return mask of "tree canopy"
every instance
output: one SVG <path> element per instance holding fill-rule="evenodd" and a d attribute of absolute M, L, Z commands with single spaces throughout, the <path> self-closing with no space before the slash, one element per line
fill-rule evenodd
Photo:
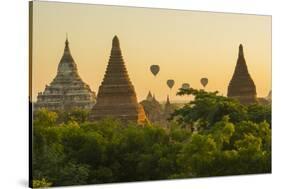
<path fill-rule="evenodd" d="M 109 119 L 93 122 L 87 122 L 87 112 L 79 111 L 65 113 L 61 112 L 53 112 L 43 109 L 35 113 L 33 125 L 33 187 L 39 187 L 90 184 L 101 183 L 122 182 L 184 178 L 246 174 L 271 173 L 271 106 L 254 104 L 247 106 L 242 105 L 237 101 L 221 96 L 216 92 L 206 92 L 202 90 L 189 89 L 180 91 L 179 95 L 194 95 L 194 100 L 174 112 L 173 117 L 169 122 L 168 128 L 151 123 L 143 126 L 133 123 L 125 124 L 119 120 Z M 189 129 L 190 125 L 195 129 Z"/>

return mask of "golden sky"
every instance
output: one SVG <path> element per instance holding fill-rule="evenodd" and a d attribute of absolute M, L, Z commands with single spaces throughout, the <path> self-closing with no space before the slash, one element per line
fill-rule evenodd
<path fill-rule="evenodd" d="M 206 77 L 210 80 L 205 90 L 210 91 L 218 90 L 222 94 L 227 95 L 227 87 L 233 73 L 238 55 L 238 44 L 243 43 L 245 57 L 250 74 L 256 85 L 258 96 L 266 96 L 271 89 L 271 16 L 266 16 L 216 13 L 208 12 L 174 10 L 96 5 L 48 2 L 41 2 L 35 1 L 33 11 L 33 46 L 32 99 L 36 100 L 37 93 L 43 91 L 46 85 L 52 81 L 56 74 L 58 64 L 63 53 L 66 34 L 67 32 L 72 55 L 78 67 L 78 71 L 83 81 L 90 85 L 91 89 L 97 93 L 107 66 L 111 48 L 111 42 L 114 35 L 119 37 L 121 49 L 130 78 L 135 88 L 139 102 L 145 98 L 149 90 L 156 95 L 157 100 L 165 100 L 168 93 L 171 100 L 181 100 L 184 98 L 176 96 L 177 89 L 181 87 L 182 83 L 188 83 L 194 88 L 202 88 L 200 81 L 201 77 Z M 156 78 L 150 73 L 150 67 L 153 63 L 160 65 L 160 71 Z M 166 79 L 175 79 L 175 86 L 170 90 L 166 84 Z"/>

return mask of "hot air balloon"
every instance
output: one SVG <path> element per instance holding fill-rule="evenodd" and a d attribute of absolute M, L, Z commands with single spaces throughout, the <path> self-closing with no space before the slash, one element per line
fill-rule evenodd
<path fill-rule="evenodd" d="M 208 78 L 201 78 L 201 80 L 200 81 L 204 88 L 208 83 Z"/>
<path fill-rule="evenodd" d="M 172 87 L 173 87 L 175 83 L 174 80 L 170 79 L 168 81 L 167 79 L 167 84 L 170 89 L 172 89 Z"/>
<path fill-rule="evenodd" d="M 185 89 L 189 89 L 190 87 L 191 86 L 187 83 L 183 83 L 181 88 Z"/>
<path fill-rule="evenodd" d="M 151 65 L 150 68 L 150 70 L 154 76 L 156 76 L 160 70 L 160 69 L 159 65 Z"/>

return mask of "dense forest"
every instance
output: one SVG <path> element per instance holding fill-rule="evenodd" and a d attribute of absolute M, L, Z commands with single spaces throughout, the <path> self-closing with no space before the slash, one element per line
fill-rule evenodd
<path fill-rule="evenodd" d="M 33 131 L 33 154 L 32 158 L 33 174 L 33 187 L 39 187 L 88 184 L 137 181 L 216 176 L 246 174 L 271 173 L 271 105 L 254 104 L 246 106 L 241 104 L 237 101 L 223 96 L 219 96 L 217 92 L 207 92 L 190 88 L 180 90 L 178 95 L 193 95 L 194 99 L 171 114 L 168 125 L 162 126 L 158 124 L 148 123 L 144 125 L 138 125 L 134 123 L 126 123 L 110 118 L 96 122 L 88 122 L 88 111 L 78 109 L 68 112 L 52 112 L 44 109 L 34 112 Z"/>

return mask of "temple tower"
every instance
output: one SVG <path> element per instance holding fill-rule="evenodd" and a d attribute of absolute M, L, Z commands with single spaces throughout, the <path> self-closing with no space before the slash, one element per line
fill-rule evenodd
<path fill-rule="evenodd" d="M 134 87 L 131 82 L 124 62 L 122 56 L 118 37 L 115 35 L 112 41 L 112 46 L 111 53 L 105 74 L 102 82 L 99 88 L 97 99 L 97 103 L 93 107 L 90 116 L 90 120 L 99 120 L 106 117 L 114 117 L 126 122 L 129 121 L 133 121 L 138 123 L 142 123 L 146 121 L 146 117 L 142 106 L 138 103 Z"/>
<path fill-rule="evenodd" d="M 257 102 L 256 91 L 256 87 L 248 71 L 248 70 L 244 56 L 243 47 L 240 43 L 238 58 L 234 73 L 228 87 L 228 91 L 227 96 L 238 100 L 243 104 L 250 104 L 255 103 Z"/>
<path fill-rule="evenodd" d="M 46 108 L 50 110 L 68 110 L 76 108 L 89 109 L 93 107 L 96 98 L 94 93 L 87 84 L 83 82 L 78 73 L 77 66 L 72 56 L 70 51 L 68 39 L 66 39 L 65 44 L 64 52 L 62 57 L 59 63 L 56 76 L 50 84 L 51 85 L 46 85 L 44 92 L 39 92 L 37 97 L 37 101 L 34 105 L 35 110 L 41 108 Z"/>

